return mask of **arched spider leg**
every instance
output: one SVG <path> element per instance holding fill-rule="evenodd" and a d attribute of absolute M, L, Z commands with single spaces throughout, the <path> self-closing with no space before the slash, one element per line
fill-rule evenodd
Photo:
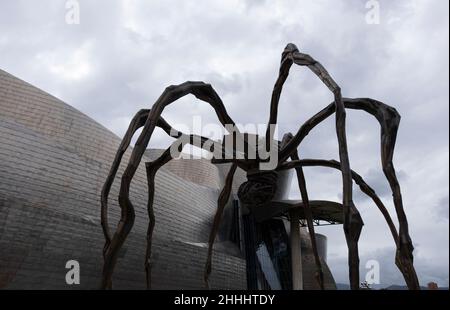
<path fill-rule="evenodd" d="M 146 167 L 148 188 L 148 195 L 147 210 L 149 218 L 149 222 L 146 237 L 147 243 L 145 260 L 146 282 L 147 289 L 151 289 L 151 279 L 152 265 L 151 258 L 152 248 L 153 232 L 155 225 L 155 217 L 154 212 L 153 205 L 155 190 L 155 177 L 158 170 L 172 159 L 172 157 L 170 153 L 170 149 L 167 149 L 161 156 L 155 160 L 151 162 L 146 163 Z"/>
<path fill-rule="evenodd" d="M 154 190 L 155 185 L 154 180 L 157 171 L 160 168 L 172 159 L 170 148 L 169 148 L 157 159 L 152 162 L 146 163 L 148 184 L 149 186 L 148 212 L 150 221 L 147 236 L 146 265 L 145 263 L 147 278 L 147 288 L 151 289 L 151 252 L 152 238 L 155 221 L 153 208 Z M 205 265 L 204 279 L 205 285 L 209 290 L 209 277 L 211 272 L 212 262 L 212 253 L 214 242 L 218 232 L 223 211 L 230 196 L 232 185 L 233 177 L 238 165 L 233 162 L 226 177 L 225 184 L 218 198 L 218 207 L 214 219 L 209 238 L 208 245 L 207 259 Z M 214 148 L 221 148 L 220 144 L 207 138 L 190 135 L 189 141 L 196 141 L 201 140 L 201 144 L 196 146 L 205 149 L 206 142 L 209 147 L 206 151 L 214 152 Z M 178 145 L 178 150 L 180 153 L 185 144 L 179 144 L 175 141 L 172 146 Z M 186 135 L 180 132 L 179 137 L 186 136 Z"/>
<path fill-rule="evenodd" d="M 225 180 L 225 184 L 219 196 L 218 200 L 218 204 L 213 223 L 210 233 L 208 242 L 208 246 L 207 259 L 205 264 L 204 277 L 204 282 L 207 289 L 210 289 L 209 282 L 209 277 L 211 273 L 212 265 L 212 255 L 214 242 L 218 232 L 220 225 L 221 218 L 223 214 L 224 209 L 229 199 L 232 188 L 232 183 L 235 172 L 238 167 L 236 163 L 233 163 L 230 168 Z"/>
<path fill-rule="evenodd" d="M 368 185 L 362 177 L 362 176 L 352 170 L 352 178 L 355 183 L 359 186 L 360 190 L 370 198 L 371 198 L 382 214 L 386 221 L 391 232 L 391 235 L 396 243 L 398 239 L 398 233 L 394 223 L 390 216 L 388 211 L 384 204 L 378 196 L 373 188 Z M 319 166 L 333 168 L 339 170 L 342 168 L 339 162 L 334 160 L 305 159 L 304 159 L 296 162 L 305 167 L 310 167 Z M 295 164 L 295 162 L 292 163 Z"/>
<path fill-rule="evenodd" d="M 151 258 L 152 246 L 153 232 L 155 225 L 155 218 L 153 205 L 155 190 L 155 177 L 158 170 L 163 166 L 173 159 L 172 154 L 173 149 L 176 148 L 177 152 L 181 152 L 185 144 L 183 141 L 190 141 L 192 145 L 196 145 L 192 141 L 200 141 L 200 145 L 197 146 L 204 149 L 206 142 L 208 146 L 208 151 L 213 151 L 214 146 L 218 146 L 218 144 L 210 139 L 195 135 L 187 135 L 179 132 L 177 134 L 180 138 L 189 137 L 188 140 L 184 139 L 175 141 L 172 146 L 165 150 L 160 157 L 153 161 L 146 163 L 146 167 L 148 187 L 148 198 L 147 209 L 149 217 L 149 223 L 147 233 L 147 245 L 145 261 L 146 279 L 147 289 L 151 289 L 151 273 L 152 269 Z"/>
<path fill-rule="evenodd" d="M 352 177 L 355 182 L 360 188 L 362 192 L 371 198 L 382 214 L 391 232 L 394 241 L 397 246 L 399 241 L 398 234 L 396 227 L 387 209 L 381 200 L 376 193 L 364 180 L 358 173 L 352 171 Z M 340 163 L 334 160 L 305 159 L 301 160 L 286 162 L 280 165 L 278 169 L 282 170 L 289 169 L 300 166 L 303 167 L 314 167 L 319 166 L 332 168 L 340 170 Z M 403 268 L 399 268 L 405 280 L 408 281 L 410 274 L 409 275 L 410 270 Z"/>
<path fill-rule="evenodd" d="M 199 99 L 208 103 L 214 108 L 221 123 L 226 127 L 227 124 L 235 125 L 235 123 L 229 116 L 219 96 L 210 85 L 202 82 L 186 82 L 176 86 L 169 86 L 166 89 L 154 104 L 145 122 L 143 130 L 138 139 L 132 152 L 127 166 L 122 176 L 119 197 L 119 204 L 121 208 L 121 217 L 115 232 L 104 255 L 105 259 L 102 283 L 103 288 L 111 288 L 111 276 L 115 266 L 117 259 L 118 252 L 129 233 L 134 223 L 135 214 L 133 205 L 129 198 L 129 193 L 131 181 L 137 169 L 159 119 L 165 107 L 180 98 L 188 94 L 192 94 Z M 237 139 L 243 139 L 238 129 L 234 127 L 234 134 Z"/>
<path fill-rule="evenodd" d="M 394 204 L 399 222 L 399 236 L 396 242 L 397 247 L 396 260 L 396 264 L 405 278 L 406 283 L 409 289 L 420 290 L 419 281 L 413 263 L 413 247 L 411 239 L 409 235 L 407 218 L 403 206 L 399 182 L 396 177 L 393 162 L 393 156 L 398 129 L 400 120 L 400 116 L 394 108 L 374 99 L 366 98 L 355 98 L 357 99 L 344 98 L 343 101 L 346 108 L 351 109 L 362 110 L 374 116 L 379 122 L 381 129 L 381 158 L 383 170 L 388 179 L 393 195 Z M 292 151 L 298 147 L 299 145 L 312 129 L 326 119 L 335 112 L 335 104 L 331 103 L 321 111 L 312 117 L 303 124 L 290 142 L 280 151 L 279 160 L 281 162 L 287 159 Z"/>
<path fill-rule="evenodd" d="M 148 184 L 148 200 L 147 207 L 149 218 L 149 224 L 147 232 L 147 246 L 145 262 L 146 277 L 147 283 L 147 288 L 151 289 L 151 258 L 152 238 L 155 221 L 153 208 L 154 190 L 154 179 L 157 172 L 161 167 L 172 159 L 169 147 L 160 157 L 153 161 L 146 163 L 147 178 Z M 120 164 L 121 158 L 128 147 L 133 133 L 143 125 L 149 114 L 150 110 L 141 110 L 136 115 L 130 125 L 126 135 L 125 135 L 120 148 L 120 152 L 118 152 L 110 173 L 102 191 L 102 224 L 104 231 L 109 231 L 107 224 L 107 200 L 111 185 Z M 158 127 L 162 128 L 166 133 L 176 138 L 182 138 L 182 141 L 201 141 L 199 147 L 203 148 L 207 142 L 210 150 L 221 146 L 216 142 L 204 137 L 193 135 L 187 135 L 174 129 L 161 117 L 158 122 Z M 171 145 L 176 147 L 180 153 L 185 144 L 177 140 Z M 107 245 L 104 246 L 107 250 Z"/>
<path fill-rule="evenodd" d="M 108 197 L 123 156 L 130 144 L 132 138 L 136 131 L 144 125 L 150 112 L 150 109 L 142 109 L 135 114 L 122 140 L 118 150 L 116 153 L 114 160 L 101 192 L 101 223 L 105 239 L 105 244 L 103 252 L 104 256 L 111 241 L 111 235 L 108 223 Z M 164 130 L 168 134 L 178 139 L 182 134 L 174 130 L 161 116 L 158 121 L 157 126 Z"/>
<path fill-rule="evenodd" d="M 108 222 L 108 197 L 115 177 L 121 162 L 123 156 L 130 144 L 133 136 L 136 131 L 143 126 L 150 112 L 150 109 L 142 109 L 134 116 L 125 135 L 122 140 L 111 167 L 101 192 L 101 223 L 105 239 L 105 244 L 103 250 L 103 254 L 105 262 L 106 263 L 108 251 L 112 240 Z M 180 133 L 176 132 L 164 119 L 160 117 L 157 122 L 157 126 L 163 129 L 166 133 L 175 137 L 179 137 Z M 111 288 L 111 280 L 106 278 L 108 273 L 109 263 L 104 266 L 101 288 Z"/>
<path fill-rule="evenodd" d="M 339 148 L 339 155 L 342 166 L 341 170 L 343 183 L 343 197 L 344 231 L 347 237 L 347 241 L 352 240 L 357 235 L 357 231 L 353 231 L 354 225 L 351 223 L 356 219 L 352 219 L 352 215 L 357 216 L 351 209 L 353 204 L 352 199 L 352 182 L 350 172 L 350 165 L 347 146 L 346 131 L 346 114 L 340 88 L 327 71 L 320 63 L 307 54 L 300 53 L 298 49 L 294 44 L 290 43 L 286 47 L 282 55 L 282 59 L 279 76 L 275 85 L 272 97 L 270 112 L 269 123 L 266 134 L 266 146 L 273 138 L 273 132 L 269 126 L 276 124 L 277 118 L 277 113 L 280 95 L 284 83 L 287 78 L 291 66 L 294 63 L 300 66 L 307 66 L 312 72 L 316 74 L 319 78 L 329 89 L 334 95 L 336 114 L 336 131 Z M 351 271 L 350 282 L 351 288 L 355 290 L 359 289 L 359 267 L 358 260 L 353 251 L 349 246 L 349 264 Z"/>
<path fill-rule="evenodd" d="M 420 289 L 420 286 L 417 275 L 413 266 L 413 252 L 414 248 L 409 233 L 408 223 L 403 204 L 400 185 L 396 176 L 393 160 L 396 139 L 401 117 L 395 109 L 382 104 L 378 104 L 372 100 L 368 99 L 362 99 L 381 125 L 381 158 L 383 171 L 388 181 L 393 194 L 394 204 L 399 223 L 399 239 L 397 243 L 396 263 L 399 268 L 404 270 L 405 280 L 410 289 Z M 350 100 L 349 103 L 353 105 L 359 105 L 361 100 Z"/>

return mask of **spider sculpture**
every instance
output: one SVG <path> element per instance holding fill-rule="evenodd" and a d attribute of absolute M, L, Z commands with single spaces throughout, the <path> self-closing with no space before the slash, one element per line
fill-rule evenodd
<path fill-rule="evenodd" d="M 226 177 L 225 184 L 218 198 L 218 206 L 210 234 L 204 276 L 206 287 L 211 271 L 211 260 L 214 240 L 217 235 L 222 214 L 230 195 L 234 173 L 238 167 L 246 171 L 248 181 L 240 186 L 238 196 L 241 202 L 256 206 L 270 202 L 276 190 L 278 170 L 295 169 L 299 185 L 316 265 L 316 278 L 320 287 L 324 289 L 322 268 L 317 249 L 311 209 L 309 203 L 303 167 L 319 166 L 337 169 L 342 172 L 343 188 L 343 226 L 348 248 L 349 280 L 352 289 L 359 289 L 359 265 L 358 242 L 363 225 L 362 219 L 352 200 L 352 190 L 353 182 L 358 185 L 362 192 L 369 196 L 385 218 L 396 245 L 396 253 L 395 262 L 410 289 L 420 289 L 417 276 L 413 264 L 413 246 L 408 230 L 408 222 L 403 206 L 400 187 L 393 164 L 393 157 L 400 116 L 395 109 L 381 102 L 366 98 L 349 99 L 342 97 L 340 88 L 321 64 L 310 56 L 300 52 L 294 44 L 288 44 L 282 54 L 279 75 L 275 84 L 271 100 L 270 115 L 265 138 L 267 148 L 273 141 L 273 131 L 268 129 L 277 123 L 278 106 L 281 92 L 292 65 L 305 66 L 315 73 L 334 95 L 334 101 L 304 123 L 295 135 L 289 133 L 284 136 L 281 142 L 276 142 L 277 168 L 267 171 L 259 168 L 263 159 L 256 153 L 256 158 L 250 159 L 248 154 L 251 147 L 248 142 L 249 135 L 240 133 L 237 129 L 233 134 L 235 138 L 245 143 L 244 157 L 227 159 L 213 157 L 212 163 L 231 163 L 231 167 Z M 193 135 L 187 135 L 172 128 L 161 116 L 165 107 L 187 94 L 191 94 L 213 107 L 221 123 L 225 126 L 236 124 L 228 114 L 222 101 L 211 85 L 200 82 L 189 82 L 167 87 L 151 109 L 140 110 L 132 120 L 118 150 L 101 194 L 101 221 L 105 239 L 105 245 L 103 250 L 104 262 L 101 287 L 105 289 L 112 289 L 112 275 L 117 259 L 119 250 L 125 241 L 134 223 L 135 213 L 129 195 L 130 184 L 154 131 L 155 127 L 161 127 L 170 137 L 175 137 L 180 151 L 185 144 L 198 141 L 197 146 L 212 152 L 223 151 L 222 144 L 204 137 Z M 383 171 L 390 185 L 399 225 L 398 231 L 382 201 L 360 175 L 351 170 L 347 148 L 346 133 L 346 109 L 353 109 L 365 111 L 375 117 L 381 126 L 381 159 Z M 298 148 L 303 140 L 313 128 L 334 113 L 335 117 L 340 161 L 311 159 L 299 159 Z M 155 221 L 153 202 L 155 187 L 155 176 L 158 170 L 173 158 L 169 147 L 157 160 L 145 163 L 148 183 L 148 210 L 149 220 L 145 264 L 147 288 L 151 288 L 151 257 L 152 237 Z M 123 155 L 129 146 L 133 135 L 140 127 L 143 127 L 121 179 L 119 198 L 121 217 L 115 233 L 111 235 L 108 224 L 107 208 L 108 196 Z M 233 156 L 238 150 L 232 149 Z"/>

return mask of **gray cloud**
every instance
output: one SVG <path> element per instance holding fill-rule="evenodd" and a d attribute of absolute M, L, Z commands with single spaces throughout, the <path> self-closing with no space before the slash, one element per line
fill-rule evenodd
<path fill-rule="evenodd" d="M 435 216 L 438 221 L 449 221 L 449 196 L 444 196 L 446 197 L 441 198 L 438 203 L 435 207 L 437 209 L 433 212 L 435 212 Z"/>
<path fill-rule="evenodd" d="M 416 246 L 416 260 L 423 282 L 434 277 L 448 286 L 448 196 L 449 122 L 448 1 L 434 0 L 380 0 L 381 22 L 378 26 L 365 23 L 365 0 L 274 1 L 91 1 L 81 0 L 81 25 L 66 25 L 64 2 L 16 0 L 0 2 L 0 68 L 5 70 L 59 97 L 96 120 L 120 136 L 124 133 L 132 116 L 141 108 L 150 107 L 166 86 L 190 80 L 204 80 L 213 84 L 236 122 L 264 124 L 268 119 L 271 91 L 277 75 L 281 53 L 287 42 L 295 42 L 301 50 L 320 60 L 341 86 L 346 97 L 373 97 L 396 107 L 402 116 L 394 161 L 401 177 L 402 190 L 412 237 Z M 362 174 L 384 200 L 394 219 L 396 218 L 389 190 L 381 169 L 378 124 L 372 117 L 358 111 L 348 111 L 348 141 L 352 168 Z M 303 68 L 293 67 L 280 100 L 280 133 L 297 131 L 301 123 L 332 101 L 332 96 L 314 75 Z M 378 253 L 385 269 L 392 262 L 390 254 L 385 254 L 393 245 L 385 223 L 370 201 L 356 193 L 355 201 L 366 223 L 361 240 L 361 253 Z M 302 157 L 338 159 L 334 119 L 330 117 L 307 137 L 299 150 Z M 310 194 L 313 199 L 340 200 L 341 181 L 339 172 L 321 168 L 307 168 L 306 173 Z M 165 110 L 164 117 L 172 123 L 191 124 L 193 116 L 201 115 L 203 123 L 218 123 L 212 109 L 189 96 Z M 329 236 L 330 266 L 338 274 L 345 269 L 345 243 L 341 227 L 320 228 Z M 163 147 L 169 145 L 163 134 L 159 133 L 151 142 L 150 147 Z M 296 182 L 292 186 L 292 197 L 299 197 Z"/>

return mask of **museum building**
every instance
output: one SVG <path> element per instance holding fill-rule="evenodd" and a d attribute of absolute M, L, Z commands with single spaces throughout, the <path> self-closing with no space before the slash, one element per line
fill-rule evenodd
<path fill-rule="evenodd" d="M 121 139 L 94 120 L 58 99 L 0 69 L 0 289 L 99 289 L 103 261 L 102 252 L 104 241 L 100 220 L 100 193 Z M 156 223 L 153 240 L 152 269 L 152 289 L 204 289 L 203 274 L 207 251 L 207 241 L 216 209 L 218 197 L 229 168 L 228 164 L 214 165 L 204 158 L 172 160 L 157 172 L 154 204 Z M 263 219 L 256 218 L 239 201 L 237 193 L 239 186 L 246 181 L 245 171 L 237 170 L 233 183 L 233 192 L 227 205 L 214 250 L 210 284 L 212 289 L 292 289 L 292 281 L 288 218 L 282 213 Z M 145 289 L 144 262 L 148 221 L 147 209 L 147 182 L 144 163 L 155 159 L 162 151 L 148 148 L 131 184 L 130 196 L 136 209 L 135 224 L 122 249 L 113 277 L 113 289 Z M 315 265 L 307 230 L 301 228 L 301 257 L 303 289 L 319 289 L 314 277 Z M 109 220 L 111 229 L 115 228 L 121 213 L 117 201 L 120 176 L 130 155 L 129 149 L 125 154 L 110 196 Z M 326 262 L 326 236 L 317 235 L 319 251 L 324 267 L 326 289 L 335 289 L 336 285 Z M 80 285 L 66 284 L 66 262 L 76 260 L 80 265 Z M 282 183 L 276 196 L 280 201 L 287 200 L 292 174 L 286 173 L 281 177 Z"/>

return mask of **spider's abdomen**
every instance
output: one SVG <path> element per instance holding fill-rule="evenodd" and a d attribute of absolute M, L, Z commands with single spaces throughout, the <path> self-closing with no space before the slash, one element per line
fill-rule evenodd
<path fill-rule="evenodd" d="M 262 171 L 252 174 L 248 174 L 247 177 L 248 181 L 244 182 L 239 188 L 238 192 L 238 196 L 241 202 L 247 205 L 257 206 L 266 204 L 272 200 L 277 190 L 278 176 L 277 172 L 271 171 Z"/>

